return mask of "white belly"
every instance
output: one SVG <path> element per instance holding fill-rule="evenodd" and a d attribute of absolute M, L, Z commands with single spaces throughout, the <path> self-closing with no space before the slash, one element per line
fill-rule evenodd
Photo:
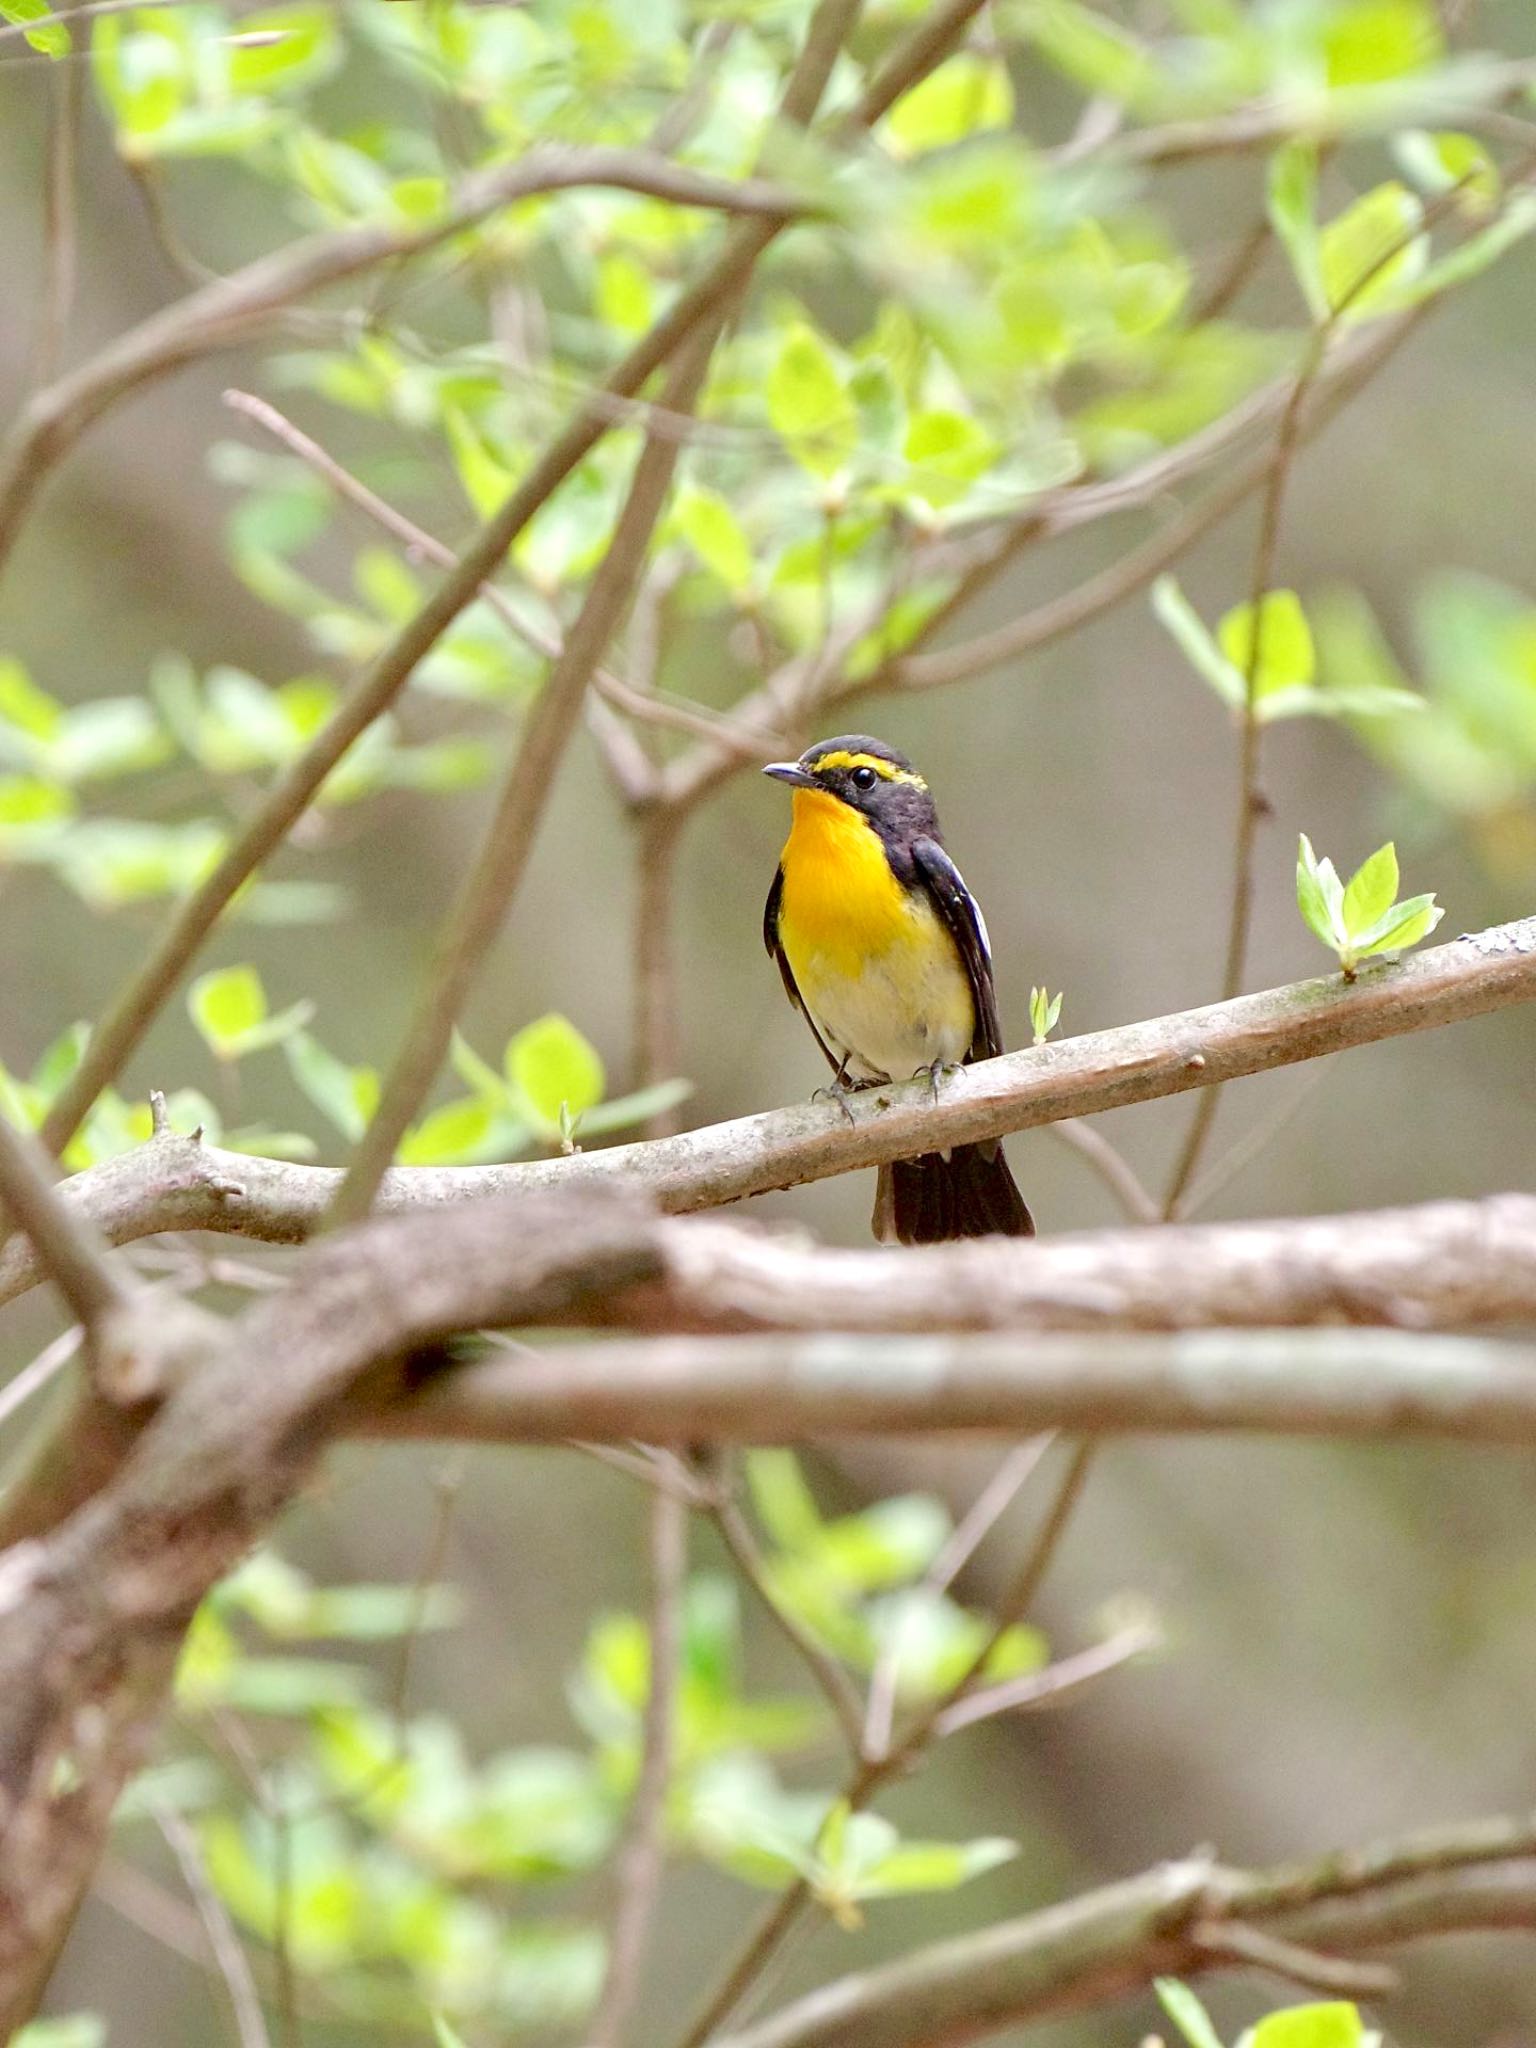
<path fill-rule="evenodd" d="M 849 974 L 845 965 L 812 957 L 804 961 L 790 960 L 799 987 L 817 1027 L 838 1057 L 848 1055 L 849 1071 L 861 1078 L 904 1079 L 937 1062 L 950 1066 L 963 1061 L 973 1036 L 974 1018 L 969 983 L 946 933 L 941 942 L 916 949 L 902 945 L 865 958 L 857 972 Z"/>

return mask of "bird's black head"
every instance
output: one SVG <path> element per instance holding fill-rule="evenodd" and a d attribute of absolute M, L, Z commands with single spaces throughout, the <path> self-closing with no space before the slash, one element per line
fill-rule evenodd
<path fill-rule="evenodd" d="M 937 821 L 927 784 L 901 753 L 869 735 L 855 734 L 835 737 L 815 744 L 796 763 L 770 763 L 762 772 L 797 789 L 821 792 L 861 812 L 887 839 L 908 839 L 921 833 L 937 837 Z"/>

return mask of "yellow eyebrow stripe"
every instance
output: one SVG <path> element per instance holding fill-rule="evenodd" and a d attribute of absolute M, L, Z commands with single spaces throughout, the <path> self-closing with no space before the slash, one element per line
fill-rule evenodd
<path fill-rule="evenodd" d="M 837 750 L 819 756 L 811 765 L 811 773 L 820 773 L 832 770 L 868 767 L 888 782 L 902 783 L 923 789 L 927 787 L 923 778 L 914 772 L 900 768 L 890 761 L 865 753 L 853 753 L 846 750 Z"/>

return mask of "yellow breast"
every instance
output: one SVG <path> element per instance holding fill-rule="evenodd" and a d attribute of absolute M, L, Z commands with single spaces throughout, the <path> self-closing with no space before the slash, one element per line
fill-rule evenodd
<path fill-rule="evenodd" d="M 867 957 L 910 939 L 912 923 L 906 892 L 891 873 L 883 845 L 873 827 L 845 802 L 819 791 L 795 790 L 792 831 L 783 851 L 784 885 L 780 921 L 781 937 L 794 968 L 797 956 L 817 955 L 829 966 L 856 974 Z"/>
<path fill-rule="evenodd" d="M 791 835 L 784 849 L 779 936 L 802 999 L 836 1054 L 851 1053 L 857 1069 L 901 1079 L 936 1060 L 951 1064 L 966 1057 L 975 1017 L 969 983 L 952 939 L 924 891 L 905 889 L 891 872 L 882 842 L 873 827 L 852 807 L 820 791 L 796 790 Z"/>

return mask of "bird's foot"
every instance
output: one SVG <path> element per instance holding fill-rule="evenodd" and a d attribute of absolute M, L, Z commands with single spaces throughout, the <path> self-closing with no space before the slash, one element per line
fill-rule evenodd
<path fill-rule="evenodd" d="M 881 1084 L 876 1077 L 848 1077 L 846 1062 L 839 1069 L 831 1083 L 814 1091 L 811 1101 L 827 1100 L 835 1102 L 851 1127 L 857 1122 L 847 1100 L 850 1096 Z"/>
<path fill-rule="evenodd" d="M 958 1072 L 962 1063 L 947 1061 L 941 1058 L 935 1060 L 927 1065 L 916 1070 L 914 1078 L 928 1078 L 931 1102 L 936 1105 L 940 1095 L 940 1082 L 943 1077 Z"/>

